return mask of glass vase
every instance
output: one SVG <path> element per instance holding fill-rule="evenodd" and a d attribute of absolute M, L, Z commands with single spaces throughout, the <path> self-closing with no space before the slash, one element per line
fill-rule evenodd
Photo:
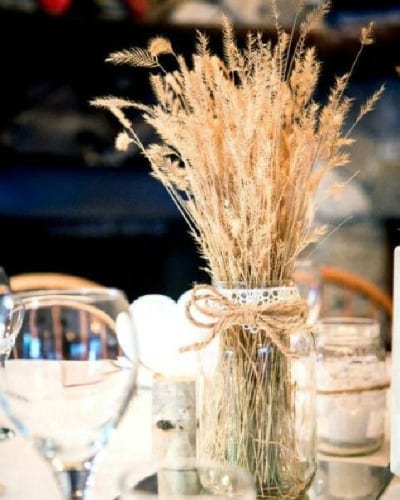
<path fill-rule="evenodd" d="M 199 350 L 199 371 L 197 387 L 197 404 L 198 418 L 197 453 L 200 458 L 211 458 L 217 461 L 237 464 L 249 470 L 255 478 L 258 498 L 297 498 L 309 488 L 316 470 L 315 357 L 315 344 L 313 334 L 305 327 L 284 336 L 281 331 L 274 332 L 280 339 L 280 346 L 259 326 L 243 324 L 224 329 L 204 348 Z M 218 287 L 218 292 L 235 304 L 257 304 L 274 303 L 300 298 L 295 286 L 279 286 L 259 289 L 230 289 Z"/>
<path fill-rule="evenodd" d="M 384 441 L 387 392 L 389 385 L 386 361 L 386 354 L 382 340 L 379 322 L 373 318 L 351 317 L 329 317 L 320 319 L 318 327 L 317 346 L 318 357 L 317 366 L 317 396 L 316 401 L 318 420 L 318 450 L 325 454 L 341 456 L 351 456 L 366 455 L 372 453 L 381 447 Z"/>

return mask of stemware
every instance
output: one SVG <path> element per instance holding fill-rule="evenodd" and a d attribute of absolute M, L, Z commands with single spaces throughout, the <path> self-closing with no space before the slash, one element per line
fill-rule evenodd
<path fill-rule="evenodd" d="M 23 309 L 20 304 L 17 304 L 16 301 L 11 292 L 9 279 L 3 267 L 0 267 L 0 377 L 4 377 L 4 365 L 5 361 L 9 355 L 10 351 L 14 344 L 16 336 L 21 325 L 23 314 Z M 4 425 L 0 425 L 0 442 L 7 440 L 14 436 L 15 433 L 13 429 Z"/>
<path fill-rule="evenodd" d="M 108 441 L 111 433 L 117 426 L 135 392 L 136 383 L 137 351 L 134 331 L 129 312 L 129 304 L 123 292 L 115 289 L 98 288 L 94 289 L 35 291 L 13 294 L 24 307 L 24 318 L 22 326 L 6 364 L 6 374 L 2 384 L 3 408 L 24 436 L 30 439 L 42 455 L 51 464 L 64 499 L 85 499 L 89 497 L 96 458 Z"/>

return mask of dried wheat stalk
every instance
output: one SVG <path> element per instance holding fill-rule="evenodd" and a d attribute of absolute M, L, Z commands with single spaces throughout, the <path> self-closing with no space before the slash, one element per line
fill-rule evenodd
<path fill-rule="evenodd" d="M 119 135 L 115 144 L 124 151 L 134 143 L 148 159 L 154 176 L 162 182 L 178 206 L 207 265 L 207 270 L 213 282 L 224 282 L 229 289 L 240 281 L 248 288 L 260 288 L 270 284 L 282 284 L 291 278 L 293 262 L 306 246 L 319 239 L 325 228 L 314 227 L 315 193 L 327 172 L 350 162 L 346 148 L 353 142 L 349 135 L 353 128 L 343 130 L 352 102 L 344 93 L 352 70 L 336 78 L 325 104 L 316 102 L 313 97 L 319 78 L 320 64 L 314 47 L 308 47 L 305 42 L 307 34 L 329 9 L 329 2 L 325 1 L 305 18 L 299 27 L 298 41 L 281 29 L 275 0 L 270 0 L 276 23 L 277 42 L 265 41 L 261 33 L 248 33 L 244 48 L 238 47 L 231 22 L 225 18 L 222 30 L 224 58 L 211 53 L 207 36 L 198 32 L 195 52 L 190 63 L 174 51 L 169 40 L 158 37 L 150 41 L 147 48 L 134 48 L 109 55 L 110 62 L 151 68 L 150 82 L 158 103 L 148 106 L 138 102 L 112 97 L 96 98 L 92 104 L 110 109 L 125 129 Z M 260 494 L 291 498 L 303 491 L 295 448 L 294 411 L 290 361 L 276 348 L 266 367 L 257 367 L 255 360 L 263 339 L 232 328 L 221 334 L 221 362 L 220 383 L 213 387 L 215 417 L 210 417 L 210 427 L 213 431 L 213 455 L 226 459 L 229 442 L 237 460 L 251 469 L 260 484 Z M 221 417 L 230 404 L 225 375 L 227 349 L 236 353 L 233 369 L 237 381 L 236 422 Z M 126 112 L 129 107 L 138 110 L 160 137 L 160 142 L 144 146 Z M 354 125 L 372 109 L 383 92 L 381 87 L 362 106 Z M 372 42 L 372 25 L 361 31 L 360 50 Z M 160 61 L 165 54 L 176 59 L 176 70 L 167 72 Z M 231 434 L 232 424 L 238 428 L 236 436 Z M 260 376 L 268 368 L 269 377 Z"/>
<path fill-rule="evenodd" d="M 94 99 L 94 105 L 108 108 L 121 122 L 125 130 L 118 138 L 117 146 L 125 150 L 130 143 L 135 143 L 149 160 L 153 173 L 166 187 L 187 221 L 213 280 L 232 283 L 241 282 L 253 288 L 290 279 L 293 261 L 307 245 L 320 237 L 322 228 L 314 228 L 314 195 L 322 179 L 329 170 L 347 164 L 350 156 L 343 149 L 353 142 L 342 129 L 352 101 L 344 95 L 350 72 L 338 77 L 324 106 L 312 100 L 321 68 L 314 47 L 305 47 L 304 40 L 312 25 L 326 13 L 330 2 L 325 2 L 302 23 L 297 44 L 277 25 L 277 44 L 265 41 L 260 33 L 248 33 L 245 49 L 238 49 L 231 23 L 225 18 L 223 29 L 224 60 L 211 53 L 206 35 L 198 33 L 197 49 L 190 67 L 182 56 L 175 54 L 169 41 L 160 37 L 150 40 L 147 49 L 135 48 L 111 54 L 107 60 L 115 63 L 158 68 L 159 74 L 151 74 L 150 80 L 158 103 L 152 106 L 114 97 Z M 131 107 L 139 109 L 160 137 L 161 143 L 144 146 L 124 110 Z M 177 69 L 167 73 L 159 60 L 164 53 L 176 57 Z M 372 109 L 383 91 L 381 87 L 361 109 L 357 121 Z M 371 25 L 362 31 L 361 46 L 371 43 Z"/>

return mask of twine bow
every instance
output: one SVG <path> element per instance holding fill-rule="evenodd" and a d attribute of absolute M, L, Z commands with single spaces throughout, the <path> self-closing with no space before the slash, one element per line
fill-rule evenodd
<path fill-rule="evenodd" d="M 195 286 L 186 307 L 186 314 L 189 320 L 197 327 L 210 329 L 210 333 L 206 339 L 181 348 L 181 352 L 204 349 L 220 332 L 233 326 L 246 325 L 264 331 L 265 337 L 270 339 L 283 354 L 291 356 L 290 348 L 282 342 L 281 338 L 288 337 L 295 330 L 305 328 L 308 309 L 306 303 L 302 298 L 294 297 L 284 301 L 253 303 L 237 303 L 226 297 L 212 286 L 203 284 Z M 195 310 L 211 320 L 207 322 L 197 320 L 193 315 Z"/>

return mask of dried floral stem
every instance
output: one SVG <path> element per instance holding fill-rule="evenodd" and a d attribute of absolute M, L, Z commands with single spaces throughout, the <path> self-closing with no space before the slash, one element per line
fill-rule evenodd
<path fill-rule="evenodd" d="M 200 425 L 207 426 L 207 430 L 200 443 L 200 453 L 206 456 L 211 456 L 220 461 L 228 460 L 233 463 L 238 463 L 254 473 L 260 497 L 275 496 L 281 498 L 295 497 L 307 487 L 298 479 L 299 460 L 296 454 L 294 444 L 295 438 L 293 389 L 283 382 L 290 374 L 290 361 L 264 339 L 261 333 L 249 347 L 247 335 L 237 330 L 225 332 L 217 376 L 205 377 L 204 384 L 201 389 L 208 392 L 207 404 L 202 407 L 204 413 L 200 415 Z M 235 345 L 231 340 L 236 338 Z M 274 354 L 268 355 L 269 350 Z"/>
<path fill-rule="evenodd" d="M 164 183 L 189 223 L 192 234 L 208 264 L 208 270 L 214 280 L 244 281 L 251 286 L 288 279 L 295 257 L 319 234 L 312 229 L 314 208 L 313 201 L 319 182 L 327 170 L 346 163 L 347 156 L 339 154 L 340 149 L 352 141 L 341 138 L 342 126 L 350 105 L 342 96 L 349 76 L 338 80 L 327 105 L 322 109 L 311 99 L 318 80 L 319 66 L 313 48 L 296 50 L 287 77 L 283 79 L 288 47 L 287 37 L 279 30 L 277 47 L 273 48 L 259 37 L 250 37 L 246 51 L 240 51 L 234 41 L 232 26 L 226 19 L 223 34 L 226 64 L 208 52 L 206 36 L 199 37 L 198 53 L 193 56 L 193 69 L 188 68 L 182 57 L 177 57 L 178 71 L 152 79 L 160 104 L 153 107 L 113 98 L 97 99 L 94 104 L 109 107 L 128 131 L 129 139 L 140 147 L 151 163 L 154 175 Z M 133 49 L 109 56 L 112 62 L 159 66 L 158 55 L 173 52 L 170 43 L 158 37 L 156 45 L 152 40 L 148 50 Z M 163 145 L 143 146 L 123 112 L 124 107 L 135 107 L 144 112 L 144 117 L 160 135 Z M 376 99 L 370 99 L 366 112 L 375 104 Z M 320 15 L 325 14 L 325 8 L 320 8 Z M 324 166 L 318 169 L 319 163 L 325 161 Z"/>
<path fill-rule="evenodd" d="M 307 47 L 305 42 L 310 29 L 325 16 L 330 6 L 330 1 L 324 1 L 301 22 L 297 41 L 294 45 L 294 28 L 289 36 L 280 25 L 276 0 L 270 0 L 276 28 L 276 44 L 264 40 L 261 33 L 249 33 L 243 49 L 238 47 L 230 21 L 225 18 L 222 29 L 223 59 L 211 52 L 206 35 L 198 32 L 196 50 L 190 62 L 174 52 L 169 40 L 159 37 L 150 41 L 147 48 L 134 48 L 110 55 L 110 62 L 146 67 L 154 71 L 149 80 L 157 102 L 148 106 L 132 101 L 109 97 L 94 100 L 92 104 L 110 109 L 125 129 L 117 138 L 117 146 L 124 150 L 132 143 L 148 158 L 154 177 L 162 182 L 186 221 L 213 282 L 224 282 L 226 288 L 232 288 L 239 282 L 249 289 L 260 288 L 272 283 L 281 285 L 291 278 L 294 262 L 303 249 L 321 237 L 325 229 L 314 225 L 316 191 L 329 170 L 348 164 L 349 156 L 344 150 L 353 142 L 349 135 L 354 129 L 343 130 L 352 103 L 344 94 L 354 65 L 349 72 L 337 78 L 324 105 L 315 101 L 313 97 L 319 80 L 320 66 L 314 47 Z M 291 358 L 262 333 L 250 334 L 240 327 L 229 327 L 220 334 L 219 363 L 206 394 L 214 399 L 206 405 L 206 448 L 215 458 L 232 459 L 249 468 L 255 474 L 261 497 L 294 498 L 306 488 L 310 478 L 300 470 L 303 465 L 296 449 L 295 407 L 294 396 L 296 388 L 292 379 Z M 159 136 L 158 143 L 143 145 L 126 113 L 125 108 L 136 108 Z M 374 107 L 384 89 L 379 89 L 361 108 L 354 125 Z M 372 25 L 362 30 L 357 61 L 364 46 L 372 43 Z M 176 59 L 175 71 L 166 71 L 159 61 L 163 54 Z"/>
<path fill-rule="evenodd" d="M 232 282 L 243 281 L 251 287 L 288 279 L 295 258 L 308 244 L 319 237 L 320 230 L 313 228 L 314 196 L 321 180 L 328 170 L 347 163 L 349 157 L 340 151 L 352 141 L 341 133 L 351 102 L 342 96 L 350 74 L 337 79 L 326 105 L 322 107 L 313 101 L 312 96 L 318 81 L 319 65 L 313 48 L 303 48 L 306 28 L 327 12 L 325 3 L 302 26 L 300 38 L 287 72 L 285 68 L 290 44 L 285 33 L 279 28 L 277 44 L 264 43 L 261 36 L 249 35 L 246 49 L 242 51 L 237 47 L 229 21 L 225 20 L 223 31 L 225 62 L 209 53 L 207 37 L 199 35 L 197 52 L 193 57 L 193 69 L 189 68 L 181 56 L 175 56 L 179 70 L 152 77 L 152 85 L 159 102 L 155 107 L 114 98 L 96 99 L 95 105 L 108 107 L 123 124 L 129 141 L 134 142 L 148 158 L 153 169 L 153 175 L 163 182 L 188 222 L 192 235 L 208 265 L 208 271 L 213 279 Z M 117 63 L 162 67 L 157 60 L 160 54 L 174 54 L 169 41 L 158 38 L 149 43 L 149 49 L 134 49 L 111 55 L 109 59 Z M 133 106 L 143 112 L 145 120 L 153 126 L 160 136 L 162 144 L 143 145 L 122 109 Z M 378 90 L 362 109 L 358 120 L 373 108 L 382 91 Z M 362 45 L 370 42 L 370 31 L 363 34 Z"/>

